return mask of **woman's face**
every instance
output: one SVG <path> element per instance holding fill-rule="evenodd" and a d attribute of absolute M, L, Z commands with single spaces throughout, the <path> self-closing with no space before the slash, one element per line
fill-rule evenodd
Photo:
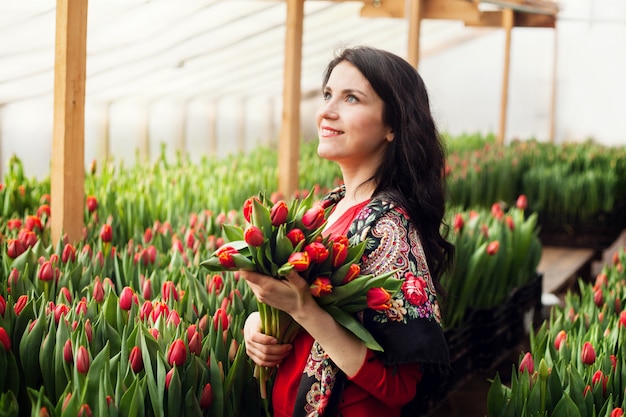
<path fill-rule="evenodd" d="M 382 160 L 385 149 L 393 138 L 392 129 L 383 122 L 383 112 L 384 104 L 382 100 L 373 89 L 369 82 L 356 67 L 346 61 L 342 61 L 333 70 L 323 91 L 323 101 L 316 114 L 316 120 L 319 138 L 318 153 L 321 157 L 338 162 L 342 167 L 357 166 L 368 164 L 375 170 Z"/>

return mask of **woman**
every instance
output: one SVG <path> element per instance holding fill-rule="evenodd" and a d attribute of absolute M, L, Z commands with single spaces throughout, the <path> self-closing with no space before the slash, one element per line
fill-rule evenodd
<path fill-rule="evenodd" d="M 318 305 L 311 295 L 306 281 L 295 272 L 280 281 L 254 273 L 242 273 L 259 300 L 289 313 L 303 328 L 292 344 L 277 344 L 276 339 L 261 333 L 258 314 L 254 313 L 247 319 L 244 329 L 247 353 L 256 364 L 269 367 L 278 366 L 272 398 L 274 416 L 386 416 L 416 415 L 416 407 L 427 405 L 426 393 L 440 387 L 449 365 L 447 346 L 441 327 L 437 295 L 440 274 L 451 265 L 454 248 L 440 233 L 445 207 L 444 177 L 444 151 L 430 112 L 428 96 L 421 77 L 411 65 L 392 53 L 367 47 L 359 47 L 345 50 L 328 64 L 323 80 L 322 103 L 316 115 L 319 138 L 318 156 L 337 162 L 341 169 L 344 185 L 323 199 L 326 206 L 333 205 L 324 233 L 331 236 L 347 234 L 353 242 L 367 240 L 362 272 L 378 274 L 395 268 L 404 282 L 390 309 L 382 311 L 366 310 L 359 314 L 359 318 L 385 350 L 381 353 L 369 350 L 360 340 L 340 325 Z"/>

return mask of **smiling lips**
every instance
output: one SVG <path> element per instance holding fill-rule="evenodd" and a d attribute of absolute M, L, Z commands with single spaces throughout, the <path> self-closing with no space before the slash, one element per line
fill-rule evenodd
<path fill-rule="evenodd" d="M 322 127 L 321 131 L 322 135 L 327 136 L 331 136 L 338 135 L 343 133 L 343 131 L 336 130 L 328 127 Z"/>

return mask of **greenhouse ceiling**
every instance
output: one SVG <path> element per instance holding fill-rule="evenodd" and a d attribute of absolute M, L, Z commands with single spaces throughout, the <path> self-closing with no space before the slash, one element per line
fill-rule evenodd
<path fill-rule="evenodd" d="M 128 99 L 153 101 L 161 98 L 187 100 L 201 99 L 214 100 L 227 96 L 243 97 L 260 95 L 279 96 L 282 90 L 286 11 L 285 3 L 280 1 L 197 0 L 92 0 L 88 3 L 86 100 L 107 102 Z M 0 85 L 0 104 L 51 96 L 53 92 L 55 28 L 55 7 L 53 2 L 36 0 L 24 2 L 3 2 L 0 6 Z M 346 2 L 306 1 L 305 6 L 302 79 L 303 89 L 318 87 L 323 66 L 336 48 L 342 44 L 366 43 L 403 53 L 406 43 L 406 24 L 404 19 L 369 19 L 360 17 L 361 2 Z"/>
<path fill-rule="evenodd" d="M 273 0 L 242 1 L 238 0 L 91 0 L 88 4 L 86 101 L 108 103 L 121 100 L 141 100 L 148 103 L 161 99 L 185 101 L 257 96 L 280 97 L 283 86 L 286 9 L 285 1 Z M 54 81 L 55 3 L 48 0 L 31 0 L 23 2 L 1 2 L 0 12 L 0 104 L 52 97 Z M 302 92 L 317 91 L 323 68 L 335 49 L 345 45 L 366 44 L 387 49 L 406 57 L 408 20 L 399 18 L 362 17 L 361 11 L 366 1 L 309 1 L 304 2 L 304 17 L 302 63 Z M 468 36 L 462 23 L 454 21 L 430 20 L 422 24 L 421 33 L 424 55 L 430 50 Z"/>

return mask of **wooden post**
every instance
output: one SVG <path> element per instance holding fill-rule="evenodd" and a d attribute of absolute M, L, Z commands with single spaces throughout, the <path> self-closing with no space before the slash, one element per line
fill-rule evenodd
<path fill-rule="evenodd" d="M 420 53 L 420 37 L 422 14 L 422 0 L 410 0 L 409 19 L 408 59 L 408 61 L 417 69 L 419 65 Z"/>
<path fill-rule="evenodd" d="M 82 239 L 84 223 L 84 177 L 85 173 L 84 160 L 84 116 L 86 59 L 87 0 L 58 0 L 56 10 L 55 74 L 54 79 L 54 109 L 51 175 L 51 244 L 56 245 L 61 237 L 66 233 L 70 242 L 76 242 Z"/>
<path fill-rule="evenodd" d="M 297 190 L 299 181 L 298 168 L 300 133 L 301 70 L 302 44 L 304 10 L 304 0 L 286 0 L 287 10 L 284 73 L 283 102 L 282 121 L 279 144 L 278 166 L 279 170 L 278 177 L 278 191 L 288 198 Z"/>
<path fill-rule="evenodd" d="M 505 138 L 508 101 L 509 74 L 510 70 L 510 60 L 511 38 L 511 34 L 514 22 L 514 11 L 511 9 L 504 9 L 502 16 L 502 25 L 505 30 L 505 45 L 504 62 L 502 86 L 502 90 L 500 116 L 500 122 L 499 133 L 497 139 L 498 145 L 503 146 Z"/>

